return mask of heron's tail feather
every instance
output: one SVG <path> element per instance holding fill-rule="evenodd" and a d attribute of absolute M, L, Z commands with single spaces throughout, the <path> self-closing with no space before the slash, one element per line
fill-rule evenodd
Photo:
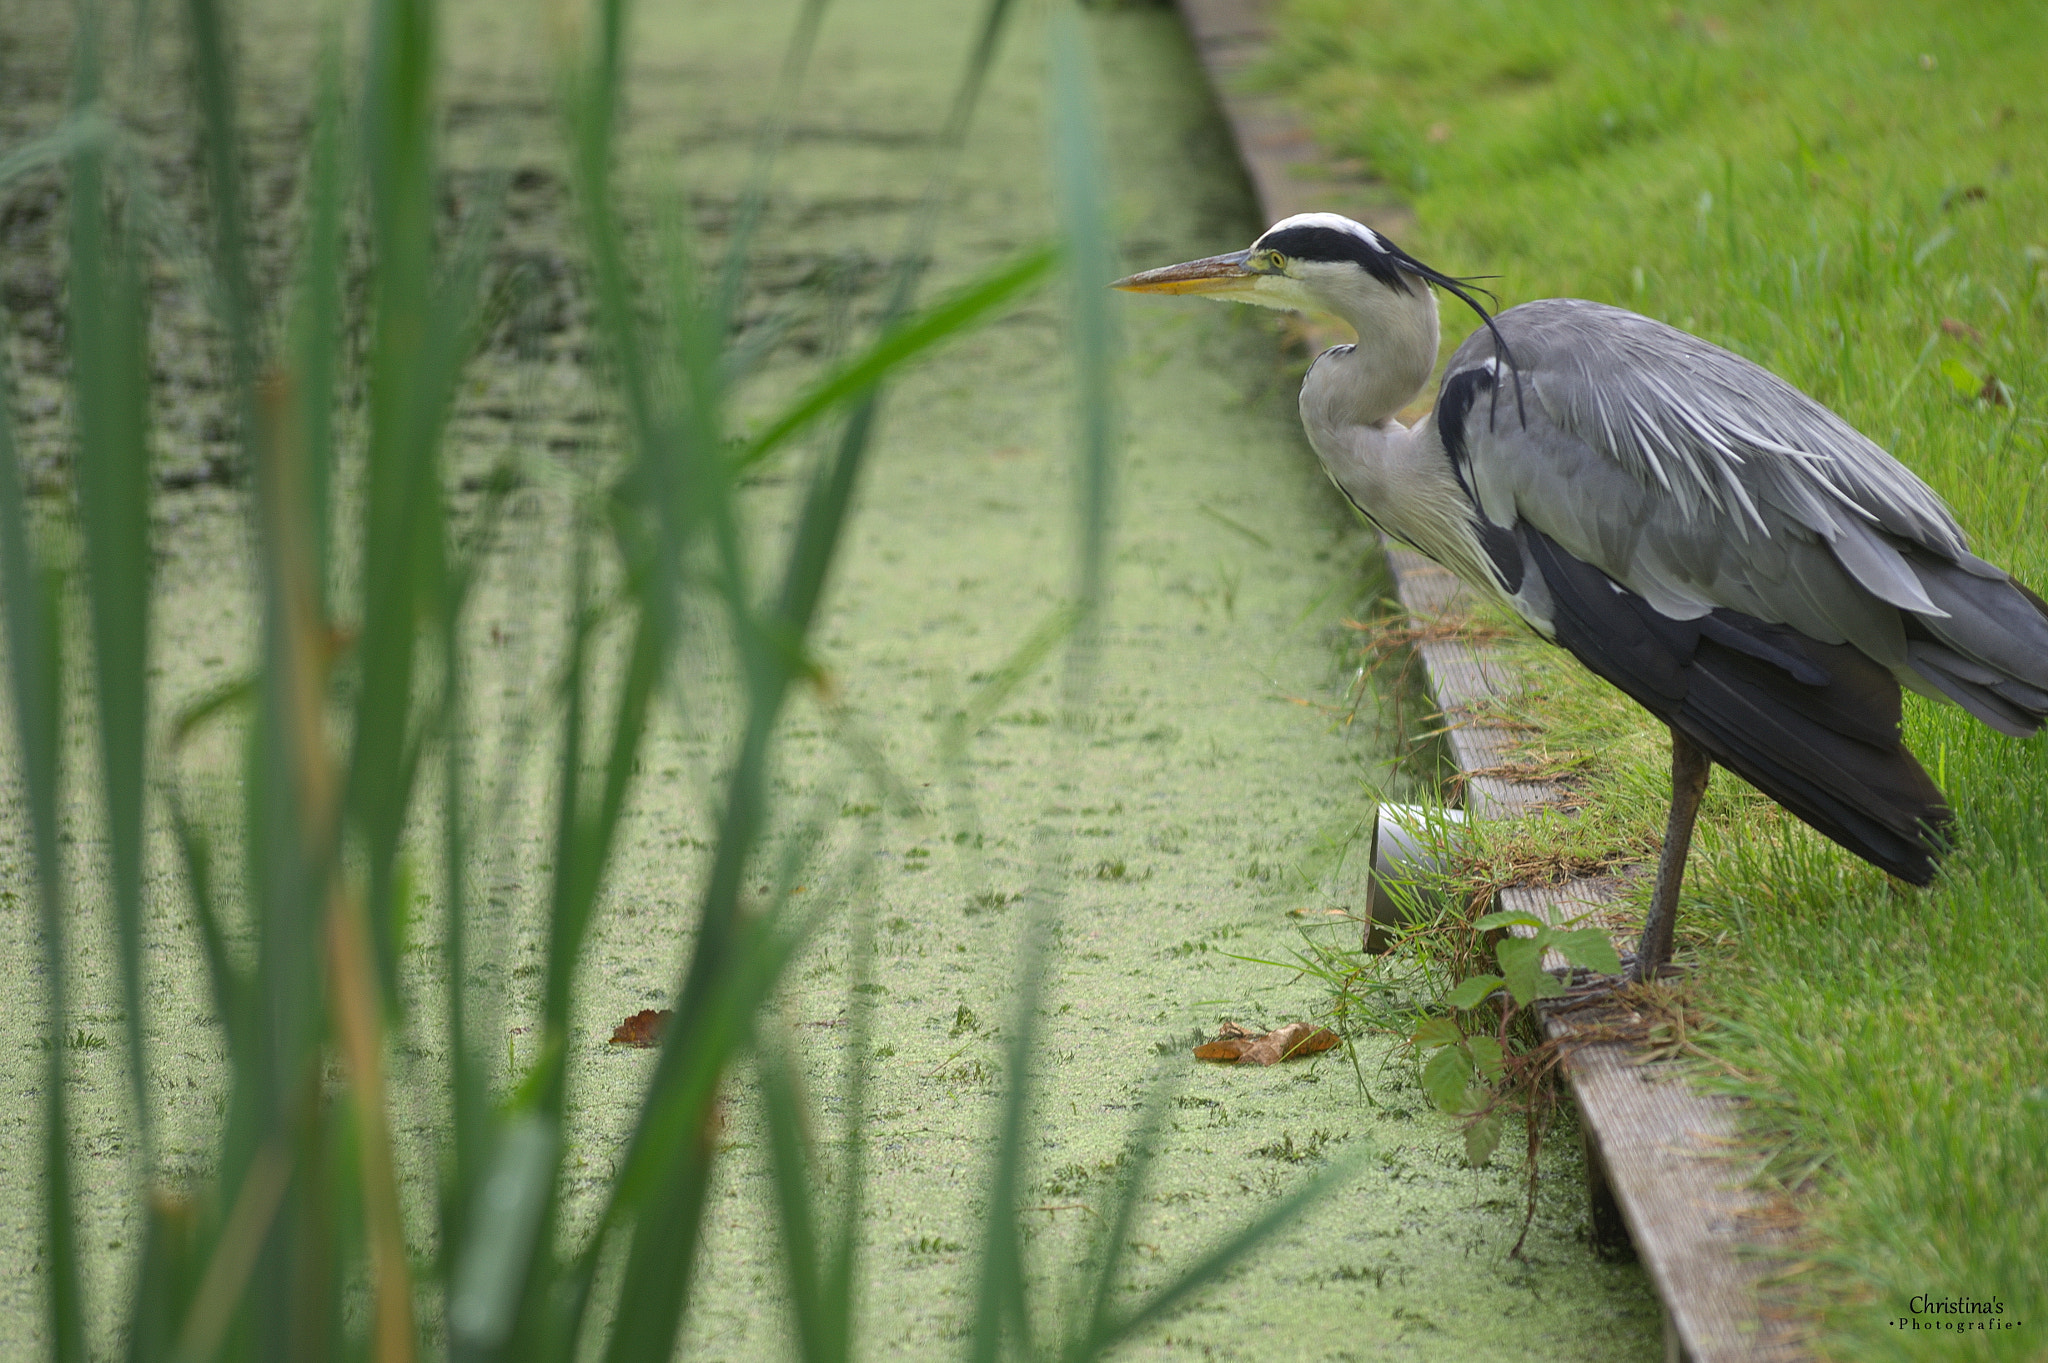
<path fill-rule="evenodd" d="M 1703 636 L 1690 666 L 1687 695 L 1668 720 L 1718 760 L 1829 838 L 1890 873 L 1915 884 L 1929 883 L 1953 818 L 1944 797 L 1899 737 L 1900 690 L 1891 673 L 1849 645 L 1820 645 L 1790 630 L 1766 626 L 1777 644 L 1826 676 L 1824 684 L 1812 685 L 1755 656 Z"/>
<path fill-rule="evenodd" d="M 1725 610 L 1691 621 L 1672 619 L 1525 524 L 1517 528 L 1526 562 L 1541 572 L 1551 595 L 1553 636 L 1561 646 L 1811 826 L 1866 860 L 1912 883 L 1927 884 L 1944 847 L 1952 816 L 1944 797 L 1900 740 L 1900 692 L 1892 673 L 1849 645 L 1822 645 L 1791 629 Z"/>
<path fill-rule="evenodd" d="M 1974 559 L 1958 565 L 1922 551 L 1914 551 L 1908 559 L 1930 600 L 1947 614 L 1945 618 L 1908 614 L 1908 659 L 1913 670 L 1938 690 L 1991 727 L 2020 738 L 2033 735 L 2048 718 L 2048 603 L 1993 565 Z"/>

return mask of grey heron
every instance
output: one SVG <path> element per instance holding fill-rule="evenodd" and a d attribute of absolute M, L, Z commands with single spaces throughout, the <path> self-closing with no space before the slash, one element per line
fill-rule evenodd
<path fill-rule="evenodd" d="M 1914 885 L 1930 883 L 1953 821 L 1947 801 L 1900 739 L 1900 685 L 1956 703 L 1996 730 L 2026 738 L 2048 718 L 2048 602 L 1974 553 L 1944 502 L 1898 461 L 1839 417 L 1760 366 L 1690 334 L 1626 310 L 1577 298 L 1533 301 L 1490 315 L 1463 280 L 1431 269 L 1370 228 L 1335 214 L 1307 213 L 1278 222 L 1247 249 L 1132 275 L 1114 286 L 1132 292 L 1200 295 L 1337 317 L 1358 335 L 1315 360 L 1299 393 L 1302 423 L 1331 480 L 1372 523 L 1511 607 L 1522 620 L 1668 724 L 1674 791 L 1651 904 L 1631 974 L 1646 979 L 1669 961 L 1685 858 L 1713 763 L 1729 768 L 1849 851 Z M 1410 427 L 1395 418 L 1425 387 L 1438 359 L 1439 321 L 1433 285 L 1460 297 L 1485 323 L 1449 359 L 1431 411 Z"/>

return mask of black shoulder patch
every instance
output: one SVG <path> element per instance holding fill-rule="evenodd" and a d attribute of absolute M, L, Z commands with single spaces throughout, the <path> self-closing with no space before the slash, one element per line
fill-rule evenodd
<path fill-rule="evenodd" d="M 1491 388 L 1495 382 L 1492 371 L 1484 367 L 1473 367 L 1449 376 L 1441 386 L 1433 413 L 1441 442 L 1449 458 L 1454 475 L 1470 500 L 1476 501 L 1466 471 L 1469 466 L 1469 452 L 1465 435 L 1466 421 L 1480 391 Z"/>
<path fill-rule="evenodd" d="M 1484 367 L 1472 367 L 1450 376 L 1441 387 L 1432 413 L 1454 477 L 1473 506 L 1471 525 L 1509 595 L 1519 592 L 1524 569 L 1524 556 L 1513 531 L 1492 524 L 1479 507 L 1468 476 L 1469 452 L 1465 437 L 1465 423 L 1480 391 L 1494 387 L 1494 372 Z"/>
<path fill-rule="evenodd" d="M 1293 259 L 1324 262 L 1347 262 L 1357 264 L 1372 277 L 1388 287 L 1413 292 L 1409 274 L 1398 265 L 1394 256 L 1352 233 L 1324 226 L 1303 225 L 1270 232 L 1255 242 L 1253 250 L 1276 250 Z"/>

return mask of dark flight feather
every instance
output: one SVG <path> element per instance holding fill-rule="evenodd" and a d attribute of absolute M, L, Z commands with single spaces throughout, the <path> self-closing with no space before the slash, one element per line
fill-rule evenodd
<path fill-rule="evenodd" d="M 1586 665 L 1825 836 L 1892 874 L 1921 886 L 1930 882 L 1953 816 L 1944 798 L 1899 738 L 1900 692 L 1892 674 L 1851 646 L 1819 644 L 1796 631 L 1723 609 L 1693 621 L 1673 620 L 1525 523 L 1515 531 L 1527 561 L 1541 573 L 1552 599 L 1555 641 Z"/>

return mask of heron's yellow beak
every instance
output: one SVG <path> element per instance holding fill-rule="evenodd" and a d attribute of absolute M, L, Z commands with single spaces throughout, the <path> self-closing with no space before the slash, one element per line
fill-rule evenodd
<path fill-rule="evenodd" d="M 1263 276 L 1244 267 L 1250 251 L 1240 251 L 1182 263 L 1136 274 L 1114 282 L 1111 287 L 1124 291 L 1163 294 L 1227 295 L 1252 289 Z"/>

